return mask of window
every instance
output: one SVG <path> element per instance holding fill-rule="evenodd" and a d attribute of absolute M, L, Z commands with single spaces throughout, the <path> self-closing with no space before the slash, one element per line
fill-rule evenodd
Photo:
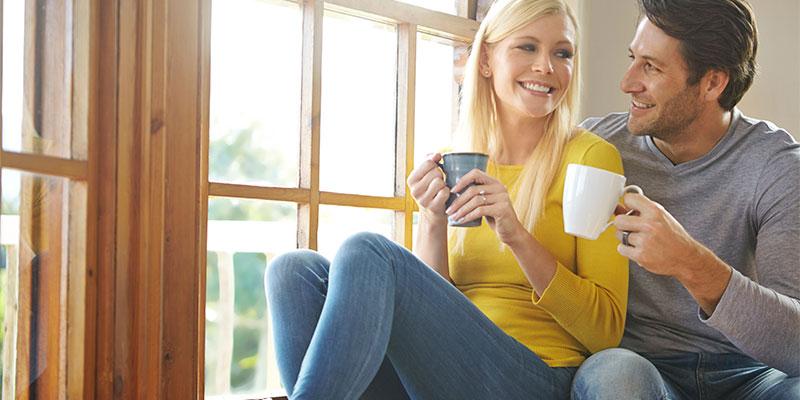
<path fill-rule="evenodd" d="M 25 397 L 56 398 L 65 392 L 80 398 L 83 393 L 83 380 L 68 376 L 67 371 L 83 371 L 87 348 L 85 340 L 91 341 L 91 327 L 88 323 L 86 296 L 92 255 L 86 233 L 93 228 L 88 200 L 91 177 L 88 171 L 89 145 L 93 138 L 88 131 L 88 96 L 87 63 L 89 58 L 86 1 L 79 0 L 70 3 L 60 2 L 2 1 L 2 91 L 1 95 L 2 131 L 0 138 L 0 195 L 2 202 L 0 217 L 0 308 L 2 363 L 1 393 L 3 398 Z"/>
<path fill-rule="evenodd" d="M 419 157 L 448 146 L 456 118 L 458 88 L 453 64 L 477 28 L 476 22 L 455 15 L 459 2 L 448 0 L 433 2 L 356 1 L 212 0 L 210 66 L 209 166 L 205 323 L 205 394 L 212 398 L 253 398 L 281 392 L 272 345 L 269 311 L 264 300 L 263 273 L 267 263 L 276 255 L 295 248 L 313 248 L 330 258 L 348 235 L 363 230 L 378 232 L 411 248 L 415 205 L 405 189 L 405 177 Z"/>

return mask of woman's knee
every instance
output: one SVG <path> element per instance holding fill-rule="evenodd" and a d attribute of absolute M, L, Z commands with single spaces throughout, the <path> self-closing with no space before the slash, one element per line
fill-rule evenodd
<path fill-rule="evenodd" d="M 396 244 L 380 234 L 369 232 L 361 232 L 351 236 L 344 241 L 338 251 L 335 260 L 345 262 L 339 262 L 335 264 L 343 264 L 363 266 L 374 265 L 374 261 L 386 258 L 388 254 L 388 250 Z M 365 262 L 352 262 L 363 259 Z"/>
<path fill-rule="evenodd" d="M 313 251 L 301 249 L 282 254 L 277 257 L 268 264 L 265 276 L 265 288 L 270 289 L 278 289 L 285 286 L 295 279 L 304 277 L 309 274 L 316 276 L 324 272 L 327 268 L 327 260 L 319 254 Z"/>
<path fill-rule="evenodd" d="M 572 389 L 572 399 L 579 399 L 647 398 L 660 399 L 665 395 L 666 389 L 663 380 L 655 366 L 645 358 L 635 352 L 625 349 L 615 348 L 602 351 L 591 356 L 583 363 L 574 377 Z"/>
<path fill-rule="evenodd" d="M 382 247 L 386 246 L 387 243 L 393 243 L 383 235 L 371 232 L 359 232 L 346 239 L 343 243 L 340 250 L 349 249 L 360 251 L 373 251 Z"/>

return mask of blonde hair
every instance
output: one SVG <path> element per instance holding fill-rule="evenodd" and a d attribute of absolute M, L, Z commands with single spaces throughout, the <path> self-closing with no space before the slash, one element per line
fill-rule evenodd
<path fill-rule="evenodd" d="M 517 194 L 514 200 L 514 208 L 524 227 L 531 233 L 544 210 L 546 196 L 561 165 L 562 156 L 567 143 L 575 136 L 580 94 L 580 81 L 577 46 L 578 38 L 578 27 L 572 9 L 562 0 L 497 0 L 491 7 L 476 33 L 465 69 L 460 116 L 459 137 L 468 140 L 471 151 L 487 153 L 491 155 L 498 154 L 504 143 L 497 124 L 497 112 L 491 80 L 480 75 L 480 63 L 481 53 L 485 47 L 498 42 L 537 19 L 552 15 L 564 15 L 571 21 L 576 34 L 572 78 L 563 96 L 552 113 L 547 116 L 543 135 L 524 165 L 521 175 L 514 188 Z M 463 243 L 466 229 L 457 229 L 452 233 L 455 237 L 455 252 L 463 253 Z"/>

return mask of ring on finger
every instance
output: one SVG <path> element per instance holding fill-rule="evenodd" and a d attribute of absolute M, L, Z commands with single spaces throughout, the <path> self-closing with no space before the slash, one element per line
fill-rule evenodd
<path fill-rule="evenodd" d="M 633 247 L 630 243 L 629 241 L 629 237 L 631 233 L 630 231 L 623 231 L 622 235 L 622 239 L 621 241 L 624 246 Z"/>
<path fill-rule="evenodd" d="M 486 195 L 486 191 L 482 189 L 482 190 L 479 191 L 479 193 L 481 200 L 482 204 L 484 204 L 484 206 L 487 202 L 487 199 L 485 195 Z"/>

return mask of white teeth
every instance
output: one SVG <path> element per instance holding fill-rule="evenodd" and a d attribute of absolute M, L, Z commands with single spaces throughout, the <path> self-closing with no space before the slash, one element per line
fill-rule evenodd
<path fill-rule="evenodd" d="M 654 107 L 654 105 L 650 104 L 642 103 L 635 100 L 632 100 L 633 105 L 638 108 L 647 109 Z"/>
<path fill-rule="evenodd" d="M 526 89 L 546 94 L 550 92 L 552 88 L 550 87 L 537 84 L 533 83 L 524 83 L 524 81 L 521 85 Z"/>

